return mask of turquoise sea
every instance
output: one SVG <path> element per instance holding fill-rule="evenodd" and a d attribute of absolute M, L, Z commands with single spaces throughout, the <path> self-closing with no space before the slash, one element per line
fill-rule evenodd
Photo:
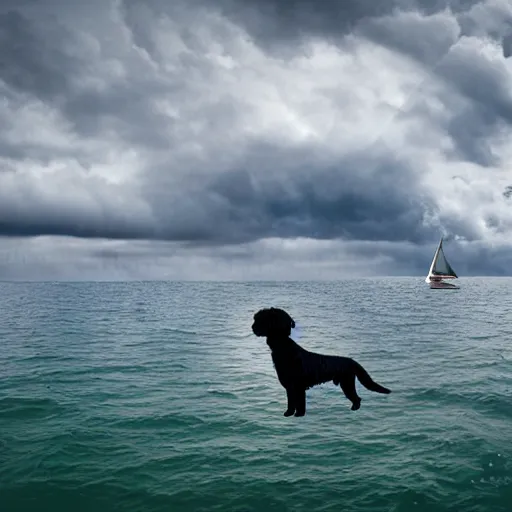
<path fill-rule="evenodd" d="M 421 277 L 369 279 L 306 283 L 0 283 L 0 512 L 204 511 L 495 512 L 512 511 L 512 278 L 461 278 L 461 290 L 430 290 Z M 358 385 L 363 407 L 355 413 L 338 388 L 327 384 L 309 391 L 307 416 L 285 419 L 286 397 L 276 378 L 266 343 L 251 333 L 252 315 L 260 308 L 274 305 L 286 309 L 302 327 L 301 345 L 314 351 L 352 356 L 365 366 L 375 380 L 393 390 L 389 396 L 372 393 Z"/>

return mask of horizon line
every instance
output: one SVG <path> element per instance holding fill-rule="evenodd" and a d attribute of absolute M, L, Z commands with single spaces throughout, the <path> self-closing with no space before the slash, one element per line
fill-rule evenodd
<path fill-rule="evenodd" d="M 163 278 L 147 279 L 128 278 L 118 279 L 48 279 L 0 279 L 0 283 L 103 283 L 152 282 L 181 283 L 309 283 L 317 283 L 324 282 L 328 283 L 359 280 L 390 279 L 419 279 L 424 280 L 426 276 L 404 275 L 400 276 L 392 275 L 380 275 L 378 276 L 351 276 L 329 279 L 322 278 L 316 279 L 249 279 L 245 280 L 239 279 L 167 279 Z M 486 275 L 485 274 L 468 276 L 458 277 L 459 280 L 475 279 L 485 278 L 490 279 L 507 279 L 512 278 L 512 275 Z"/>

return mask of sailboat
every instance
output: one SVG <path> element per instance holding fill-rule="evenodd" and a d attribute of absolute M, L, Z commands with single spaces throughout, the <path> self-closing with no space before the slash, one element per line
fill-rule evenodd
<path fill-rule="evenodd" d="M 427 276 L 425 282 L 429 284 L 431 289 L 460 289 L 457 285 L 443 281 L 443 279 L 454 279 L 459 278 L 446 259 L 442 246 L 443 240 L 443 236 L 441 239 L 436 250 Z"/>

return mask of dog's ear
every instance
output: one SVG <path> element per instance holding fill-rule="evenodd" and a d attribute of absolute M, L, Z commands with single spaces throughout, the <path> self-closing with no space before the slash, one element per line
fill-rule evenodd
<path fill-rule="evenodd" d="M 291 329 L 295 327 L 295 323 L 291 316 L 285 311 L 279 308 L 270 308 L 271 325 L 272 327 L 271 331 L 277 334 L 289 336 L 291 333 Z"/>

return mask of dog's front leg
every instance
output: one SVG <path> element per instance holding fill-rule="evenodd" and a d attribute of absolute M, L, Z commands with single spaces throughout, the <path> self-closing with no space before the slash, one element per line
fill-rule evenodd
<path fill-rule="evenodd" d="M 296 410 L 296 405 L 295 390 L 292 388 L 286 388 L 287 400 L 287 409 L 284 413 L 285 418 L 294 414 Z"/>
<path fill-rule="evenodd" d="M 295 416 L 297 417 L 304 416 L 306 413 L 306 390 L 304 389 L 299 389 L 295 391 L 296 403 L 296 409 Z"/>

